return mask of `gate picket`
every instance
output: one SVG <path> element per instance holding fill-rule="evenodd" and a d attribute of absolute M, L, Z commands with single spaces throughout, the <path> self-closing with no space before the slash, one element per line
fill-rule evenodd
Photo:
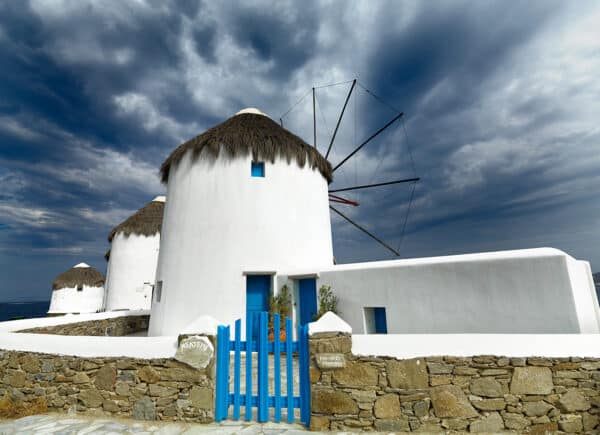
<path fill-rule="evenodd" d="M 285 343 L 280 341 L 281 319 L 278 313 L 273 316 L 273 341 L 269 341 L 268 332 L 268 313 L 262 312 L 255 318 L 248 316 L 246 320 L 246 341 L 241 341 L 241 319 L 236 320 L 234 327 L 234 340 L 230 340 L 230 326 L 218 326 L 217 343 L 215 411 L 215 420 L 218 422 L 229 417 L 229 406 L 233 404 L 233 420 L 240 420 L 241 406 L 245 406 L 245 420 L 250 421 L 253 417 L 253 407 L 257 408 L 257 422 L 267 422 L 270 417 L 269 409 L 273 409 L 273 421 L 281 422 L 281 408 L 287 408 L 287 422 L 294 423 L 294 409 L 300 409 L 300 423 L 308 425 L 310 418 L 310 393 L 308 339 L 308 325 L 299 326 L 297 341 L 293 341 L 293 328 L 291 319 L 285 318 Z M 298 353 L 299 385 L 298 396 L 294 396 L 293 367 L 293 352 Z M 257 394 L 252 394 L 252 353 L 257 352 L 257 369 L 258 373 Z M 281 352 L 285 352 L 286 388 L 286 395 L 282 396 L 281 385 Z M 273 353 L 274 396 L 269 395 L 269 353 Z M 241 352 L 245 352 L 245 392 L 241 394 Z M 230 351 L 234 351 L 233 382 L 233 393 L 230 394 Z M 258 334 L 256 343 L 252 338 L 252 327 L 256 321 L 258 325 Z"/>

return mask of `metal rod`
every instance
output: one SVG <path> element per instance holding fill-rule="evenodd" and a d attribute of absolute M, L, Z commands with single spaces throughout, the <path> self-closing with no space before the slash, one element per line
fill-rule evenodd
<path fill-rule="evenodd" d="M 381 186 L 396 184 L 411 182 L 417 182 L 421 178 L 417 177 L 416 178 L 402 179 L 393 181 L 364 185 L 355 186 L 331 190 L 329 190 L 329 193 L 341 192 L 346 191 L 356 190 L 369 188 Z"/>
<path fill-rule="evenodd" d="M 355 78 L 352 83 L 351 87 L 345 101 L 341 112 L 339 117 L 334 131 L 329 145 L 326 153 L 325 158 L 327 159 L 330 152 L 336 136 L 339 127 L 349 100 L 354 89 L 357 81 Z"/>
<path fill-rule="evenodd" d="M 405 114 L 402 112 L 373 134 L 360 145 L 352 152 L 338 164 L 333 168 L 332 172 L 334 172 L 363 147 L 374 138 L 386 129 L 397 120 Z"/>
<path fill-rule="evenodd" d="M 283 122 L 282 118 L 278 119 L 280 120 L 280 124 L 282 128 L 283 126 Z"/>
<path fill-rule="evenodd" d="M 312 90 L 313 104 L 313 121 L 314 141 L 314 147 L 317 148 L 317 140 L 316 121 L 316 100 L 315 89 L 313 86 Z"/>
<path fill-rule="evenodd" d="M 330 209 L 346 220 L 358 229 L 362 231 L 370 237 L 392 252 L 397 256 L 400 256 L 400 253 L 370 232 L 346 216 L 338 210 L 330 205 Z"/>

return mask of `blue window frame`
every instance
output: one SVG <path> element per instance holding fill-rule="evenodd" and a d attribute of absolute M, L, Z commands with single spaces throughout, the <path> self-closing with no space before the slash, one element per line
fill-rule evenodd
<path fill-rule="evenodd" d="M 251 176 L 254 177 L 264 177 L 265 173 L 264 162 L 258 162 L 252 161 L 251 166 Z"/>

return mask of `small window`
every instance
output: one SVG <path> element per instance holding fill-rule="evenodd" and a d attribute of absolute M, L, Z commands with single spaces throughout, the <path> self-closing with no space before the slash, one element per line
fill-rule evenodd
<path fill-rule="evenodd" d="M 77 287 L 77 291 L 83 291 L 83 285 L 78 285 Z"/>
<path fill-rule="evenodd" d="M 251 164 L 251 176 L 254 177 L 264 177 L 265 173 L 264 162 L 257 162 L 253 161 Z"/>
<path fill-rule="evenodd" d="M 387 326 L 386 311 L 385 307 L 364 307 L 365 331 L 368 334 L 387 334 Z"/>
<path fill-rule="evenodd" d="M 158 281 L 157 280 L 155 289 L 156 291 L 156 302 L 160 302 L 161 301 L 162 291 L 162 286 L 163 282 L 162 281 Z"/>

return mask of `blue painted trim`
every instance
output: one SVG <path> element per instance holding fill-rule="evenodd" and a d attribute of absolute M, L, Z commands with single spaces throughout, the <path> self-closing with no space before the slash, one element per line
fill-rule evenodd
<path fill-rule="evenodd" d="M 241 354 L 241 319 L 237 319 L 235 323 L 235 336 L 234 349 L 235 353 L 234 362 L 234 399 L 233 403 L 234 407 L 233 412 L 233 416 L 234 420 L 240 420 L 240 406 L 241 402 L 240 395 Z"/>
<path fill-rule="evenodd" d="M 286 321 L 286 370 L 287 392 L 287 404 L 288 412 L 287 419 L 288 423 L 293 423 L 294 419 L 293 404 L 293 370 L 292 347 L 292 336 L 293 332 L 292 321 L 288 318 Z"/>
<path fill-rule="evenodd" d="M 249 422 L 252 418 L 252 405 L 251 401 L 252 391 L 252 355 L 250 350 L 250 354 L 246 353 L 246 372 L 245 401 L 245 420 Z M 252 316 L 247 316 L 246 323 L 246 343 L 250 343 L 250 349 L 252 346 Z"/>
<path fill-rule="evenodd" d="M 268 353 L 267 349 L 268 337 L 268 312 L 260 312 L 259 343 L 258 366 L 258 394 L 259 398 L 258 415 L 258 422 L 264 422 L 268 421 L 268 406 L 267 402 L 268 396 Z"/>
<path fill-rule="evenodd" d="M 280 361 L 281 357 L 280 340 L 280 317 L 279 313 L 275 313 L 273 317 L 274 343 L 273 342 L 274 364 L 274 394 L 275 392 L 274 401 L 274 421 L 278 424 L 281 420 L 281 366 Z"/>

